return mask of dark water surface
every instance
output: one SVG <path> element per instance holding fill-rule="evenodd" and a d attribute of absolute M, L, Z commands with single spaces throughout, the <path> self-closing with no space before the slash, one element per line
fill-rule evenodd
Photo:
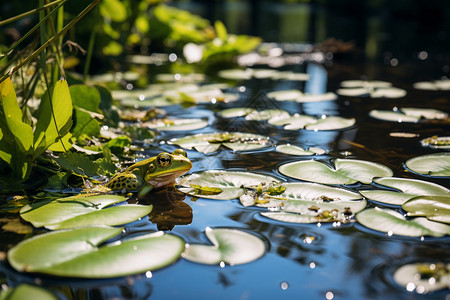
<path fill-rule="evenodd" d="M 2 262 L 0 272 L 8 285 L 13 286 L 21 282 L 39 283 L 67 299 L 373 299 L 450 299 L 449 289 L 423 295 L 408 291 L 394 282 L 392 272 L 405 263 L 423 261 L 450 261 L 450 238 L 411 238 L 385 235 L 365 228 L 357 223 L 346 224 L 336 227 L 331 224 L 290 224 L 269 220 L 259 215 L 260 208 L 244 208 L 238 200 L 222 201 L 195 199 L 168 190 L 152 196 L 147 201 L 155 204 L 155 212 L 149 216 L 163 229 L 175 225 L 171 232 L 181 237 L 188 243 L 208 243 L 204 231 L 206 227 L 226 227 L 247 230 L 262 238 L 267 243 L 267 253 L 261 258 L 248 264 L 226 267 L 201 265 L 181 259 L 173 265 L 153 272 L 130 277 L 107 280 L 63 280 L 41 276 L 22 275 L 11 269 L 6 262 Z M 434 135 L 450 135 L 449 127 L 440 123 L 397 123 L 374 120 L 367 115 L 371 109 L 391 109 L 395 107 L 412 107 L 435 108 L 450 112 L 450 96 L 448 92 L 419 91 L 412 88 L 413 81 L 440 79 L 442 66 L 424 65 L 376 66 L 357 63 L 335 63 L 327 68 L 313 64 L 289 67 L 298 72 L 309 72 L 312 78 L 308 83 L 291 81 L 253 80 L 243 83 L 246 90 L 239 102 L 201 105 L 190 108 L 175 106 L 167 108 L 168 115 L 183 117 L 201 116 L 209 118 L 210 124 L 207 128 L 190 132 L 167 133 L 159 137 L 159 141 L 200 132 L 210 132 L 234 129 L 241 125 L 216 117 L 215 110 L 237 106 L 251 106 L 265 97 L 265 93 L 277 89 L 297 88 L 306 91 L 335 91 L 342 80 L 365 79 L 390 81 L 397 87 L 407 89 L 408 95 L 400 99 L 373 99 L 365 97 L 340 97 L 335 101 L 312 103 L 277 102 L 272 104 L 291 112 L 319 116 L 323 114 L 356 118 L 356 126 L 345 130 L 316 132 L 303 130 L 287 131 L 264 122 L 246 121 L 244 130 L 269 136 L 278 144 L 289 143 L 304 147 L 314 146 L 326 149 L 328 153 L 314 158 L 326 161 L 339 157 L 355 158 L 384 164 L 394 170 L 394 176 L 427 180 L 449 187 L 449 179 L 429 179 L 405 171 L 402 164 L 409 158 L 437 151 L 420 146 L 420 139 Z M 273 175 L 290 182 L 296 181 L 278 173 L 277 168 L 281 163 L 312 158 L 287 155 L 277 152 L 272 148 L 258 151 L 234 153 L 224 148 L 215 153 L 207 155 L 192 151 L 187 152 L 194 166 L 191 172 L 210 169 L 240 169 Z M 128 233 L 141 233 L 158 230 L 156 224 L 144 219 L 126 226 Z M 177 147 L 163 143 L 156 143 L 145 150 L 144 155 L 152 156 L 162 151 L 173 151 Z M 167 200 L 177 215 L 177 224 L 164 222 L 164 211 Z M 0 238 L 5 246 L 15 244 L 24 237 L 2 232 Z M 417 133 L 415 138 L 391 137 L 392 132 Z M 308 236 L 315 238 L 309 244 Z"/>

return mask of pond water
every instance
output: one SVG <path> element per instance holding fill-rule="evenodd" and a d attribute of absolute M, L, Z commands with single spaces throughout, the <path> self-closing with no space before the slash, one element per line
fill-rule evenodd
<path fill-rule="evenodd" d="M 50 277 L 19 274 L 3 260 L 0 270 L 3 283 L 13 286 L 21 282 L 36 283 L 48 288 L 64 299 L 295 299 L 450 299 L 449 289 L 423 294 L 408 291 L 393 280 L 393 273 L 398 267 L 407 263 L 423 261 L 450 261 L 450 238 L 417 238 L 390 236 L 364 227 L 356 222 L 345 224 L 292 224 L 275 221 L 258 215 L 262 208 L 244 207 L 237 199 L 223 201 L 192 198 L 168 189 L 151 195 L 142 202 L 154 204 L 154 210 L 149 217 L 125 226 L 128 234 L 150 232 L 165 228 L 190 243 L 209 243 L 204 233 L 207 227 L 224 227 L 241 229 L 255 234 L 265 242 L 267 250 L 264 256 L 250 263 L 235 266 L 203 265 L 181 259 L 174 264 L 156 271 L 129 277 L 104 280 L 59 279 Z M 164 107 L 170 117 L 206 117 L 210 125 L 204 129 L 163 133 L 153 145 L 146 145 L 142 155 L 152 156 L 162 151 L 172 152 L 177 146 L 166 144 L 168 140 L 195 133 L 238 130 L 268 136 L 277 144 L 288 143 L 304 147 L 319 147 L 328 151 L 325 155 L 300 157 L 277 152 L 274 147 L 253 151 L 235 152 L 222 147 L 216 152 L 205 154 L 192 150 L 187 153 L 193 164 L 192 172 L 214 169 L 248 170 L 277 177 L 284 181 L 298 181 L 278 173 L 278 166 L 283 163 L 312 158 L 327 161 L 334 158 L 352 158 L 381 163 L 391 168 L 396 177 L 422 179 L 449 187 L 448 179 L 427 178 L 404 170 L 403 163 L 409 158 L 438 151 L 420 146 L 420 139 L 434 135 L 450 135 L 449 126 L 438 122 L 400 123 L 375 120 L 369 116 L 369 111 L 376 109 L 391 110 L 395 107 L 434 108 L 449 112 L 450 104 L 448 92 L 413 90 L 412 85 L 415 81 L 440 79 L 442 66 L 412 64 L 393 67 L 389 65 L 369 65 L 353 62 L 335 62 L 327 66 L 313 63 L 300 64 L 281 68 L 311 74 L 308 82 L 253 79 L 238 83 L 232 90 L 241 92 L 241 99 L 232 103 L 201 104 L 187 108 L 177 105 Z M 313 131 L 304 130 L 288 131 L 262 121 L 237 121 L 218 117 L 216 111 L 232 107 L 261 107 L 260 105 L 282 108 L 290 113 L 301 113 L 319 117 L 323 114 L 356 118 L 356 126 L 343 130 Z M 267 98 L 266 93 L 274 90 L 295 89 L 315 93 L 338 90 L 341 81 L 355 79 L 383 80 L 407 91 L 407 96 L 399 99 L 375 99 L 367 97 L 349 97 L 339 96 L 337 100 L 312 103 L 278 102 Z M 3 251 L 26 237 L 2 231 L 0 236 Z M 405 138 L 391 133 L 410 133 Z M 349 187 L 357 191 L 362 185 L 355 184 Z M 368 206 L 383 206 L 370 201 Z"/>

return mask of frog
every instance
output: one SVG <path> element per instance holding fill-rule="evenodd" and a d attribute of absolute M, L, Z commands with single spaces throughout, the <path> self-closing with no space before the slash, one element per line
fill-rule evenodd
<path fill-rule="evenodd" d="M 187 173 L 192 167 L 192 163 L 187 157 L 186 151 L 182 149 L 177 149 L 171 153 L 165 152 L 160 153 L 156 156 L 142 160 L 130 166 L 122 172 L 116 175 L 108 182 L 104 185 L 109 189 L 113 191 L 119 191 L 123 193 L 130 192 L 138 192 L 138 198 L 143 198 L 154 189 L 169 185 L 174 182 L 176 178 Z"/>

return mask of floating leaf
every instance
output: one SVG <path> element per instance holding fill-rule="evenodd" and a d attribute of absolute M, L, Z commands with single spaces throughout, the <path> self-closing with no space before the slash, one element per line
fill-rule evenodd
<path fill-rule="evenodd" d="M 340 188 L 336 188 L 318 184 L 304 183 L 284 183 L 285 191 L 280 195 L 264 197 L 269 200 L 267 203 L 261 204 L 259 206 L 280 208 L 282 216 L 276 216 L 277 212 L 265 213 L 261 215 L 281 221 L 286 218 L 292 220 L 287 222 L 303 223 L 326 222 L 348 222 L 352 216 L 366 207 L 366 201 L 362 199 L 357 193 Z M 300 216 L 290 215 L 287 213 L 299 214 Z"/>
<path fill-rule="evenodd" d="M 417 237 L 426 236 L 441 237 L 450 234 L 450 226 L 445 224 L 440 223 L 427 220 L 426 218 L 420 217 L 410 220 L 406 219 L 403 215 L 393 210 L 389 209 L 371 208 L 358 213 L 356 216 L 357 221 L 364 226 L 374 230 L 384 232 L 388 235 L 399 235 Z"/>
<path fill-rule="evenodd" d="M 268 110 L 257 111 L 255 110 L 246 115 L 245 119 L 247 120 L 251 120 L 258 121 L 268 120 L 275 117 L 284 117 L 282 116 L 288 117 L 289 115 L 290 114 L 286 111 L 281 109 L 266 109 Z"/>
<path fill-rule="evenodd" d="M 445 223 L 450 223 L 450 192 L 445 196 L 419 196 L 411 199 L 403 204 L 402 207 L 407 212 L 407 216 L 424 216 L 428 219 L 432 221 L 444 222 Z"/>
<path fill-rule="evenodd" d="M 297 146 L 288 144 L 284 144 L 282 145 L 278 145 L 276 148 L 277 151 L 287 154 L 294 155 L 322 155 L 326 153 L 326 150 L 319 148 L 315 147 L 311 147 L 307 150 Z"/>
<path fill-rule="evenodd" d="M 334 116 L 324 116 L 318 119 L 310 116 L 304 115 L 299 115 L 297 114 L 292 116 L 286 116 L 286 117 L 282 115 L 271 118 L 268 122 L 273 125 L 282 126 L 284 125 L 284 129 L 289 130 L 297 130 L 301 129 L 312 130 L 335 130 L 347 128 L 352 126 L 356 123 L 354 118 L 346 118 Z"/>
<path fill-rule="evenodd" d="M 191 244 L 186 245 L 186 248 L 182 255 L 186 259 L 198 263 L 208 264 L 212 265 L 219 264 L 223 262 L 233 266 L 235 265 L 248 263 L 257 259 L 264 255 L 266 248 L 265 244 L 261 239 L 254 235 L 237 229 L 218 228 L 214 229 L 207 227 L 205 231 L 206 235 L 213 245 L 211 246 L 207 245 Z"/>
<path fill-rule="evenodd" d="M 143 123 L 142 125 L 159 131 L 187 131 L 199 129 L 203 128 L 208 126 L 208 121 L 201 119 L 156 119 L 158 120 Z"/>
<path fill-rule="evenodd" d="M 335 130 L 347 128 L 352 127 L 355 123 L 355 119 L 353 118 L 346 118 L 334 116 L 326 116 L 326 117 L 318 119 L 315 123 L 309 124 L 308 123 L 305 127 L 306 130 Z"/>
<path fill-rule="evenodd" d="M 414 88 L 424 90 L 450 90 L 450 79 L 441 79 L 443 80 L 427 81 L 423 81 L 414 83 L 413 86 Z"/>
<path fill-rule="evenodd" d="M 406 288 L 410 292 L 416 290 L 419 294 L 427 293 L 443 289 L 450 289 L 450 264 L 442 262 L 443 263 L 437 263 L 423 262 L 421 263 L 413 263 L 404 265 L 398 268 L 394 273 L 394 280 L 400 285 Z"/>
<path fill-rule="evenodd" d="M 448 114 L 440 110 L 435 109 L 419 108 L 415 108 L 408 107 L 404 108 L 400 108 L 401 112 L 408 116 L 414 116 L 421 117 L 427 119 L 444 119 L 448 117 Z"/>
<path fill-rule="evenodd" d="M 259 135 L 247 133 L 231 132 L 217 132 L 215 133 L 200 134 L 177 138 L 172 139 L 167 143 L 171 144 L 175 144 L 186 149 L 190 149 L 195 148 L 198 152 L 209 153 L 216 151 L 222 145 L 235 151 L 241 151 L 258 149 L 271 146 L 269 138 Z"/>
<path fill-rule="evenodd" d="M 252 108 L 240 107 L 235 107 L 237 108 L 232 108 L 221 110 L 223 111 L 218 112 L 218 115 L 224 118 L 230 118 L 241 117 L 245 116 L 254 111 L 256 111 Z"/>
<path fill-rule="evenodd" d="M 22 218 L 31 223 L 36 227 L 45 227 L 52 230 L 94 225 L 104 225 L 109 226 L 120 225 L 132 222 L 150 213 L 152 206 L 136 205 L 131 204 L 108 207 L 119 202 L 123 202 L 127 199 L 121 196 L 109 195 L 85 196 L 80 195 L 71 197 L 62 198 L 55 200 L 43 205 L 39 203 L 27 205 L 22 208 L 20 212 Z"/>
<path fill-rule="evenodd" d="M 274 177 L 263 174 L 254 173 L 250 172 L 238 171 L 212 170 L 196 173 L 177 179 L 180 186 L 179 190 L 193 196 L 221 200 L 229 200 L 237 198 L 244 194 L 246 188 L 257 186 L 261 184 L 268 185 L 273 182 L 279 182 L 280 180 Z M 214 194 L 210 194 L 198 193 L 196 186 L 208 187 L 208 189 L 219 188 L 222 193 Z"/>
<path fill-rule="evenodd" d="M 364 196 L 372 200 L 384 203 L 396 205 L 401 205 L 412 198 L 417 196 L 438 195 L 448 195 L 450 192 L 447 188 L 436 184 L 420 180 L 403 178 L 385 177 L 383 178 L 375 178 L 373 181 L 378 184 L 397 189 L 402 192 L 385 190 L 364 190 L 358 191 Z"/>
<path fill-rule="evenodd" d="M 398 123 L 404 122 L 408 122 L 415 123 L 419 122 L 421 118 L 430 119 L 442 119 L 447 118 L 448 115 L 444 112 L 439 110 L 434 109 L 418 108 L 399 108 L 401 109 L 394 108 L 394 111 L 380 110 L 373 110 L 369 112 L 369 115 L 374 118 L 387 121 L 400 122 Z"/>
<path fill-rule="evenodd" d="M 300 103 L 313 102 L 329 101 L 337 99 L 337 95 L 331 92 L 326 93 L 322 94 L 305 94 L 298 90 L 295 89 L 291 90 L 283 90 L 270 92 L 266 95 L 270 98 L 272 98 L 278 101 L 295 101 Z"/>
<path fill-rule="evenodd" d="M 345 96 L 363 96 L 368 95 L 372 98 L 400 98 L 405 96 L 406 92 L 405 90 L 393 87 L 391 83 L 382 81 L 371 81 L 351 80 L 341 82 L 341 85 L 343 88 L 337 90 L 337 94 Z"/>
<path fill-rule="evenodd" d="M 435 149 L 450 149 L 450 136 L 441 136 L 443 137 L 437 136 L 433 136 L 421 140 L 420 143 L 425 147 L 429 147 Z"/>
<path fill-rule="evenodd" d="M 56 276 L 86 278 L 109 278 L 136 274 L 161 268 L 175 262 L 180 256 L 184 248 L 184 241 L 176 236 L 159 232 L 136 237 L 98 247 L 104 242 L 116 236 L 122 232 L 122 228 L 104 227 L 92 226 L 94 227 L 83 227 L 70 230 L 59 230 L 35 236 L 20 243 L 11 249 L 7 254 L 8 260 L 12 267 L 20 272 L 41 273 Z"/>
<path fill-rule="evenodd" d="M 328 184 L 353 184 L 358 182 L 367 183 L 371 183 L 374 177 L 383 177 L 392 176 L 392 170 L 385 166 L 380 164 L 361 160 L 343 159 L 336 159 L 334 162 L 334 169 L 320 162 L 313 160 L 298 161 L 285 164 L 279 167 L 279 172 L 287 176 L 302 180 Z"/>
<path fill-rule="evenodd" d="M 405 163 L 405 167 L 412 171 L 423 175 L 436 176 L 450 176 L 450 153 L 438 153 L 426 155 L 419 156 L 414 158 L 408 159 Z"/>
<path fill-rule="evenodd" d="M 18 286 L 13 288 L 9 288 L 5 291 L 2 291 L 0 295 L 0 300 L 20 300 L 25 299 L 46 300 L 58 300 L 59 298 L 52 294 L 52 293 L 41 287 L 31 285 L 27 284 L 21 284 Z"/>

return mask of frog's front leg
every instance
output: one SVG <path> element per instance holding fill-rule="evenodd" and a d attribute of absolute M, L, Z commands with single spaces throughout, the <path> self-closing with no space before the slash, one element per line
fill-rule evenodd
<path fill-rule="evenodd" d="M 147 194 L 153 190 L 153 186 L 151 184 L 147 183 L 142 186 L 137 195 L 138 199 L 140 199 L 144 198 Z"/>

